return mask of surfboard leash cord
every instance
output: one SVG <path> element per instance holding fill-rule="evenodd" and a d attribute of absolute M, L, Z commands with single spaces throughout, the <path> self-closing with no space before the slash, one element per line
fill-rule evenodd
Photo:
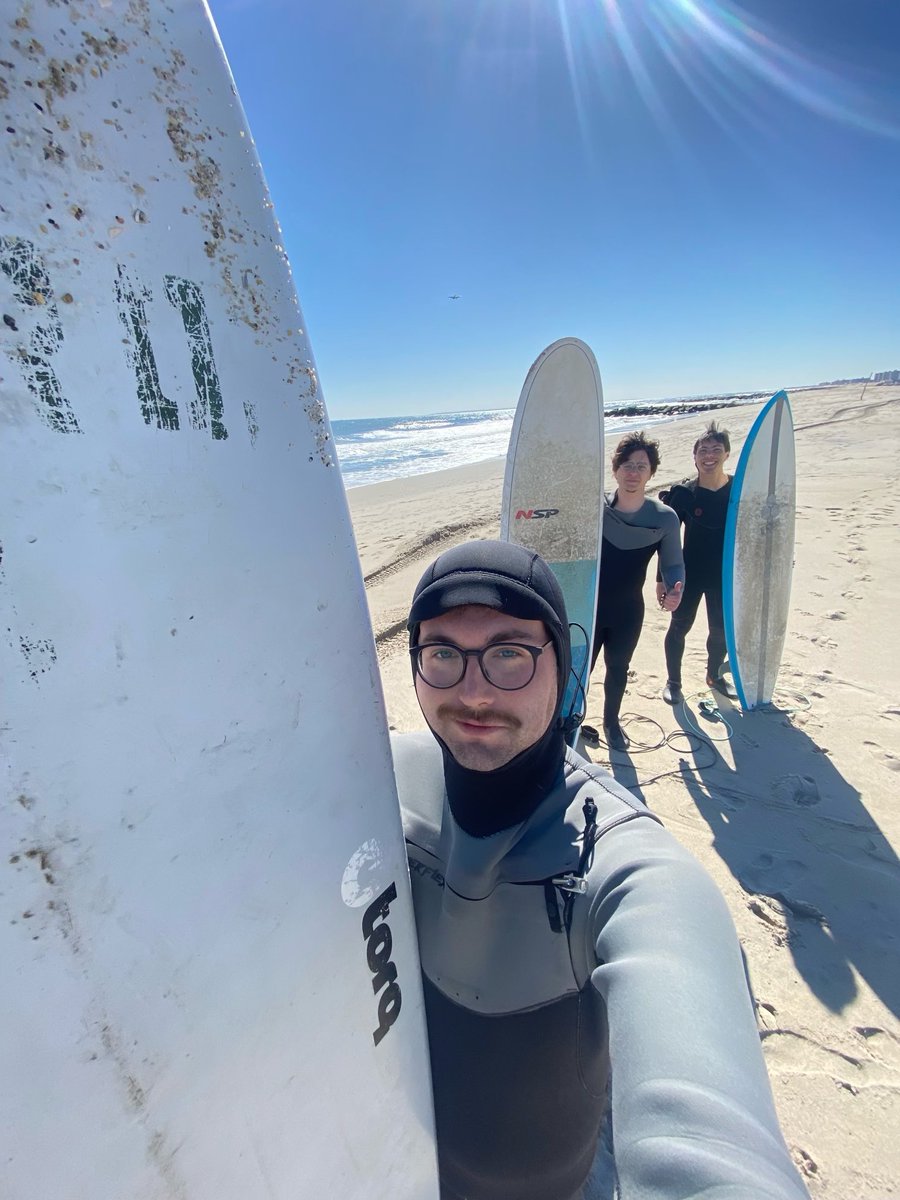
<path fill-rule="evenodd" d="M 684 719 L 693 733 L 711 743 L 716 743 L 728 741 L 733 737 L 733 728 L 716 702 L 710 691 L 704 690 L 685 696 L 681 702 Z M 693 719 L 688 706 L 688 701 L 701 696 L 697 707 L 712 723 L 721 723 L 726 731 L 724 736 L 715 737 L 701 729 Z"/>
<path fill-rule="evenodd" d="M 687 754 L 695 758 L 694 769 L 702 771 L 714 766 L 719 756 L 713 744 L 731 740 L 734 730 L 709 690 L 701 690 L 685 697 L 680 703 L 684 710 L 684 718 L 690 729 L 677 729 L 666 734 L 661 724 L 654 719 L 638 713 L 622 713 L 622 723 L 639 721 L 656 726 L 661 737 L 653 743 L 639 743 L 630 738 L 629 753 L 647 753 L 667 746 L 677 753 L 685 753 L 674 744 L 680 739 L 687 739 Z M 782 690 L 801 703 L 796 707 L 781 707 L 775 700 L 753 711 L 783 715 L 810 710 L 812 706 L 811 700 L 801 692 L 788 689 Z M 691 717 L 687 702 L 697 697 L 701 698 L 697 707 L 714 722 L 722 724 L 726 731 L 724 736 L 714 738 L 701 729 Z M 682 776 L 682 766 L 623 786 L 637 794 L 647 786 L 664 778 Z M 597 731 L 585 726 L 595 735 L 588 744 L 593 748 L 610 749 Z M 704 745 L 710 747 L 711 759 L 705 763 L 696 762 L 696 756 Z"/>

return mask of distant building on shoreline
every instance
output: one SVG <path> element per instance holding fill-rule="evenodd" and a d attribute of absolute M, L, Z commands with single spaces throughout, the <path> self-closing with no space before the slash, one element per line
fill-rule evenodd
<path fill-rule="evenodd" d="M 823 382 L 817 385 L 818 387 L 832 386 L 836 386 L 859 383 L 862 384 L 867 382 L 876 383 L 896 384 L 900 382 L 900 370 L 893 370 L 875 373 L 870 376 L 841 379 Z"/>

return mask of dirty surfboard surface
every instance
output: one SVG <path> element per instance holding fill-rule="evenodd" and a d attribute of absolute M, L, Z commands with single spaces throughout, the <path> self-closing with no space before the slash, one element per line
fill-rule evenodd
<path fill-rule="evenodd" d="M 563 338 L 545 349 L 530 368 L 521 392 L 512 429 L 505 473 L 501 518 L 501 538 L 538 551 L 555 572 L 564 593 L 571 629 L 573 671 L 562 713 L 584 713 L 593 638 L 602 533 L 603 491 L 603 397 L 599 371 L 592 350 L 577 338 Z"/>
<path fill-rule="evenodd" d="M 728 657 L 741 707 L 748 711 L 772 700 L 783 650 L 789 613 L 795 533 L 796 485 L 794 429 L 788 396 L 783 390 L 770 399 L 759 414 L 746 438 L 732 483 L 726 520 L 723 560 L 723 609 Z"/>
<path fill-rule="evenodd" d="M 227 1200 L 278 1195 L 437 1198 L 426 1035 L 407 873 L 377 667 L 351 526 L 305 327 L 254 148 L 207 10 L 197 2 L 60 5 L 48 2 L 6 9 L 1 19 L 0 324 L 0 699 L 4 769 L 0 807 L 0 1151 L 4 1200 Z M 339 719 L 346 735 L 336 755 L 332 735 Z"/>

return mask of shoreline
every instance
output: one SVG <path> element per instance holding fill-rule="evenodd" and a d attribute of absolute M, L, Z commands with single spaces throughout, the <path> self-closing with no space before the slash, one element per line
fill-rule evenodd
<path fill-rule="evenodd" d="M 644 407 L 628 403 L 624 407 L 607 409 L 604 414 L 606 420 L 614 419 L 633 418 L 638 422 L 632 428 L 638 428 L 645 424 L 644 417 L 654 417 L 654 421 L 648 428 L 652 430 L 670 421 L 679 421 L 700 413 L 707 414 L 764 402 L 774 393 L 757 393 L 753 392 L 729 399 L 702 400 L 683 406 L 671 401 L 650 402 Z M 390 479 L 359 483 L 345 483 L 345 490 L 348 495 L 362 488 L 375 487 L 385 483 L 395 483 L 427 476 L 431 477 L 496 460 L 505 460 L 505 453 L 469 463 L 427 471 L 423 471 Z M 620 436 L 629 431 L 632 426 L 622 426 L 610 433 Z M 335 442 L 339 455 L 339 444 Z M 667 418 L 663 422 L 660 417 Z"/>
<path fill-rule="evenodd" d="M 634 422 L 613 431 L 607 439 L 607 444 L 629 432 L 643 428 L 642 417 L 664 415 L 666 420 L 650 425 L 647 431 L 652 436 L 670 424 L 674 425 L 700 414 L 716 420 L 718 414 L 763 405 L 775 392 L 747 393 L 748 398 L 697 403 L 685 409 L 673 409 L 671 402 L 660 402 L 658 406 L 639 408 L 632 406 L 620 411 L 613 409 L 605 411 L 605 418 L 635 417 Z M 347 496 L 360 491 L 396 484 L 400 485 L 422 479 L 431 480 L 431 486 L 442 486 L 442 477 L 490 463 L 505 462 L 504 454 L 460 465 L 382 480 L 345 486 Z M 814 393 L 838 392 L 851 395 L 858 386 L 855 382 L 849 385 L 806 386 L 795 390 L 785 389 L 794 407 L 799 398 Z M 877 389 L 899 386 L 885 383 L 871 383 L 860 389 L 860 400 L 864 392 L 867 396 L 878 395 Z"/>
<path fill-rule="evenodd" d="M 443 548 L 471 538 L 498 538 L 506 456 L 499 456 L 469 464 L 356 486 L 345 490 L 363 571 L 376 643 L 379 647 L 394 634 L 421 571 Z M 737 449 L 763 404 L 763 400 L 726 409 L 704 409 L 702 413 L 681 414 L 649 427 L 648 435 L 660 442 L 662 464 L 647 490 L 651 495 L 692 473 L 692 445 L 706 424 L 722 413 L 728 413 L 728 429 L 736 448 L 730 462 L 737 462 Z M 614 444 L 627 433 L 644 427 L 638 420 L 611 433 L 604 450 L 607 468 Z"/>
<path fill-rule="evenodd" d="M 702 610 L 688 639 L 684 679 L 690 717 L 708 740 L 687 742 L 685 713 L 665 706 L 659 695 L 666 678 L 662 645 L 669 619 L 655 605 L 652 563 L 644 595 L 647 610 L 623 706 L 623 724 L 633 741 L 631 754 L 615 754 L 610 767 L 618 780 L 648 804 L 712 875 L 729 904 L 746 955 L 772 1087 L 786 1140 L 814 1200 L 886 1200 L 900 1178 L 900 1151 L 893 1131 L 900 1125 L 900 816 L 895 799 L 900 781 L 900 712 L 892 653 L 895 596 L 900 579 L 896 550 L 900 510 L 900 385 L 852 383 L 790 393 L 796 432 L 798 487 L 792 607 L 777 693 L 781 708 L 744 714 L 720 699 L 721 721 L 700 714 L 695 694 L 704 684 L 706 625 Z M 359 549 L 391 727 L 401 731 L 424 728 L 411 682 L 405 623 L 412 591 L 426 565 L 444 548 L 473 537 L 498 537 L 505 458 L 346 490 Z M 691 449 L 709 419 L 721 420 L 733 440 L 727 470 L 732 474 L 745 436 L 762 402 L 678 416 L 647 429 L 660 443 L 662 461 L 651 492 L 693 473 Z M 585 721 L 601 726 L 603 662 L 592 676 Z M 607 460 L 624 428 L 611 434 L 604 453 Z M 605 765 L 610 759 L 601 749 L 588 755 Z"/>

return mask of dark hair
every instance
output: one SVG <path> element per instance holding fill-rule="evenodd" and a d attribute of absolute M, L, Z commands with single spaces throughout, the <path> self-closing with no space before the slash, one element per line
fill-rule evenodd
<path fill-rule="evenodd" d="M 651 468 L 651 477 L 657 470 L 661 461 L 658 442 L 648 439 L 643 431 L 629 434 L 622 438 L 615 449 L 612 460 L 612 466 L 614 473 L 628 460 L 632 453 L 642 450 L 646 452 Z"/>
<path fill-rule="evenodd" d="M 723 429 L 719 429 L 714 419 L 709 424 L 703 434 L 697 440 L 694 445 L 693 451 L 694 455 L 703 441 L 713 441 L 717 442 L 723 446 L 726 452 L 730 452 L 730 439 L 727 430 Z"/>

